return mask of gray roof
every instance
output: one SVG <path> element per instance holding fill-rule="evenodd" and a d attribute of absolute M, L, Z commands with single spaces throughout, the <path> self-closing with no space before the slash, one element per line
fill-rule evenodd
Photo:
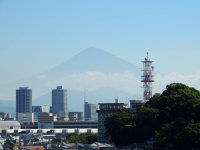
<path fill-rule="evenodd" d="M 0 128 L 10 128 L 12 125 L 13 128 L 18 127 L 20 127 L 20 123 L 17 121 L 0 121 Z"/>

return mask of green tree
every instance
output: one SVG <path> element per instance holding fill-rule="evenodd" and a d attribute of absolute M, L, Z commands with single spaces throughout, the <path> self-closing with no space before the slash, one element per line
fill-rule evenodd
<path fill-rule="evenodd" d="M 164 148 L 169 150 L 176 149 L 192 149 L 194 144 L 199 142 L 200 141 L 190 140 L 180 138 L 180 135 L 185 135 L 182 133 L 185 133 L 185 128 L 192 123 L 199 123 L 200 119 L 199 113 L 200 103 L 200 92 L 197 90 L 180 83 L 174 83 L 167 86 L 165 91 L 158 97 L 154 97 L 148 102 L 146 106 L 152 108 L 156 108 L 159 110 L 159 114 L 157 120 L 157 139 L 155 145 L 158 149 Z M 186 144 L 190 146 L 191 147 L 187 147 Z M 196 128 L 192 128 L 193 131 Z"/>
<path fill-rule="evenodd" d="M 155 131 L 156 131 L 158 127 L 157 126 L 157 121 L 159 114 L 159 110 L 156 108 L 145 107 L 141 107 L 138 111 L 136 117 L 135 115 L 136 131 L 137 132 L 136 137 L 133 137 L 134 141 L 137 142 L 143 142 L 149 139 L 149 137 L 151 137 L 155 135 Z"/>
<path fill-rule="evenodd" d="M 79 134 L 81 135 L 76 134 L 72 134 L 67 137 L 69 142 L 71 143 L 75 143 L 90 144 L 96 142 L 97 142 L 97 135 L 91 134 L 92 133 L 87 133 L 85 134 Z"/>
<path fill-rule="evenodd" d="M 194 149 L 200 149 L 200 123 L 191 123 L 189 124 L 182 130 L 176 135 L 177 141 L 179 141 L 179 143 L 177 143 L 177 147 L 183 150 Z"/>
<path fill-rule="evenodd" d="M 106 135 L 107 138 L 110 138 L 110 141 L 115 143 L 116 146 L 121 146 L 129 144 L 133 141 L 131 137 L 132 137 L 131 134 L 136 133 L 132 131 L 134 131 L 135 123 L 135 118 L 132 114 L 131 116 L 131 112 L 125 109 L 118 112 L 112 116 L 107 117 L 105 121 Z"/>
<path fill-rule="evenodd" d="M 86 134 L 87 143 L 85 144 L 91 144 L 97 142 L 97 135 L 95 134 Z"/>
<path fill-rule="evenodd" d="M 171 150 L 200 149 L 200 99 L 200 92 L 197 90 L 180 83 L 173 83 L 166 86 L 166 88 L 161 95 L 157 93 L 146 103 L 140 108 L 135 116 L 128 112 L 124 110 L 106 119 L 106 131 L 107 135 L 117 146 L 121 146 L 136 142 L 145 142 L 148 138 L 152 137 L 156 137 L 156 141 L 153 149 L 161 150 L 159 149 Z"/>

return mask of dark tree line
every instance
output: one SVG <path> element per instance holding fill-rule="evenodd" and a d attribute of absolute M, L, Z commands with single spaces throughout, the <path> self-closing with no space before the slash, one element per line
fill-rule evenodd
<path fill-rule="evenodd" d="M 81 135 L 76 134 L 72 134 L 68 135 L 67 139 L 69 143 L 78 143 L 87 144 L 91 144 L 95 142 L 97 142 L 97 135 L 96 134 L 86 133 L 84 134 L 79 134 Z"/>
<path fill-rule="evenodd" d="M 195 150 L 200 149 L 200 92 L 197 90 L 180 83 L 173 83 L 166 86 L 166 90 L 161 94 L 155 94 L 147 103 L 143 104 L 141 108 L 139 108 L 136 115 L 133 115 L 131 111 L 125 109 L 119 112 L 114 115 L 107 118 L 105 123 L 106 129 L 106 135 L 110 137 L 111 141 L 115 143 L 116 146 L 123 146 L 128 145 L 134 143 L 139 143 L 147 141 L 149 138 L 153 137 L 157 138 L 154 144 L 154 150 L 163 150 L 161 149 L 170 150 Z"/>

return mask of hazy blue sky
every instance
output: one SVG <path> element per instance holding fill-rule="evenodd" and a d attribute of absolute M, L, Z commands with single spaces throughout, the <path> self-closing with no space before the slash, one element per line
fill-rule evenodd
<path fill-rule="evenodd" d="M 140 60 L 144 58 L 148 50 L 151 58 L 155 60 L 155 69 L 165 74 L 173 72 L 178 72 L 187 75 L 197 73 L 200 69 L 199 65 L 200 49 L 200 1 L 169 0 L 165 1 L 157 0 L 146 1 L 136 0 L 52 0 L 20 0 L 14 1 L 4 0 L 0 0 L 0 66 L 1 72 L 0 74 L 1 84 L 5 83 L 36 74 L 49 69 L 65 61 L 86 48 L 91 47 L 101 48 L 126 60 L 138 66 L 142 66 Z"/>

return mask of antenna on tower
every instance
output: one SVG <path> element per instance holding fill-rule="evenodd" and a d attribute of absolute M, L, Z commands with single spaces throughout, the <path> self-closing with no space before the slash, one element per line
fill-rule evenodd
<path fill-rule="evenodd" d="M 118 103 L 118 97 L 115 98 L 115 103 Z"/>
<path fill-rule="evenodd" d="M 86 90 L 84 88 L 84 104 L 86 101 Z"/>
<path fill-rule="evenodd" d="M 143 68 L 142 72 L 143 70 L 142 81 L 140 82 L 143 82 L 143 87 L 144 91 L 143 96 L 144 96 L 144 100 L 147 101 L 152 97 L 152 83 L 154 82 L 153 77 L 154 77 L 152 73 L 152 72 L 154 69 L 154 67 L 152 65 L 153 61 L 151 61 L 148 57 L 148 53 L 147 51 L 147 56 L 143 62 L 142 60 L 143 66 Z"/>

